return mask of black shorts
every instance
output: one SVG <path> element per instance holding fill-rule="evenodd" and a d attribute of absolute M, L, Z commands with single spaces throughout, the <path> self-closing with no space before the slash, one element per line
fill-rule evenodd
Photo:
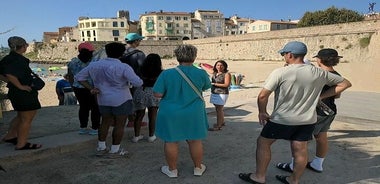
<path fill-rule="evenodd" d="M 307 141 L 312 140 L 312 137 L 315 124 L 305 125 L 293 125 L 295 126 L 286 125 L 275 123 L 268 121 L 268 123 L 264 126 L 260 135 L 263 137 L 270 139 L 281 139 L 293 141 Z"/>
<path fill-rule="evenodd" d="M 40 109 L 41 107 L 38 97 L 38 93 L 35 89 L 30 92 L 13 88 L 9 88 L 8 95 L 9 100 L 10 100 L 14 110 L 17 111 L 30 111 Z"/>

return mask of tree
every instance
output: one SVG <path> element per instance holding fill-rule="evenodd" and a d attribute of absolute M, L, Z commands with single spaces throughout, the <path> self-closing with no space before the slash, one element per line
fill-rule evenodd
<path fill-rule="evenodd" d="M 305 27 L 322 25 L 326 25 L 342 23 L 353 22 L 362 21 L 364 20 L 364 16 L 355 11 L 346 9 L 345 8 L 341 9 L 338 9 L 333 6 L 323 11 L 321 10 L 313 12 L 306 12 L 298 23 L 298 27 Z"/>

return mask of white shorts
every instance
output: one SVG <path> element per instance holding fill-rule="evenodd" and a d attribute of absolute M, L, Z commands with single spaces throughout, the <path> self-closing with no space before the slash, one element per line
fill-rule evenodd
<path fill-rule="evenodd" d="M 214 94 L 212 93 L 210 97 L 210 103 L 211 103 L 215 105 L 225 105 L 225 104 L 227 100 L 229 95 L 227 94 Z"/>

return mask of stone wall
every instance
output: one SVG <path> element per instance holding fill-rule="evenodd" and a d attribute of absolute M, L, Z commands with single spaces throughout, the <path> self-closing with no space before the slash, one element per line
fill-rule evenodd
<path fill-rule="evenodd" d="M 360 22 L 310 27 L 249 34 L 191 40 L 181 41 L 160 41 L 146 40 L 142 41 L 139 49 L 147 53 L 156 53 L 162 56 L 172 57 L 174 48 L 183 42 L 187 44 L 194 44 L 198 49 L 198 59 L 205 60 L 215 60 L 219 59 L 232 60 L 266 60 L 271 61 L 282 60 L 282 58 L 277 52 L 287 41 L 296 40 L 306 43 L 309 49 L 307 58 L 311 59 L 321 48 L 333 48 L 338 50 L 339 54 L 344 56 L 342 62 L 359 62 L 371 60 L 380 60 L 379 48 L 380 36 L 379 34 L 380 22 L 376 20 L 369 20 Z M 77 55 L 77 42 L 59 43 L 43 45 L 35 44 L 28 49 L 37 53 L 36 59 L 32 58 L 32 60 L 45 61 L 52 61 L 64 63 Z M 107 42 L 93 42 L 96 48 L 104 46 Z M 369 44 L 365 45 L 365 40 L 369 41 Z M 362 47 L 360 42 L 364 43 Z"/>

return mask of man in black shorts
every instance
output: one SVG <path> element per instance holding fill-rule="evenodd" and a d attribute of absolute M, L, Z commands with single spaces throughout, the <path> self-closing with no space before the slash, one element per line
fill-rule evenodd
<path fill-rule="evenodd" d="M 319 98 L 323 99 L 341 92 L 351 86 L 350 82 L 342 77 L 305 63 L 303 61 L 308 49 L 304 43 L 296 41 L 291 41 L 284 46 L 279 52 L 284 58 L 288 66 L 274 70 L 267 79 L 265 84 L 258 96 L 259 122 L 263 127 L 262 131 L 257 140 L 256 159 L 256 171 L 253 173 L 240 173 L 238 178 L 251 183 L 265 183 L 266 179 L 266 171 L 271 159 L 271 145 L 278 139 L 290 140 L 292 152 L 294 159 L 294 171 L 291 176 L 286 176 L 276 175 L 276 178 L 283 183 L 298 183 L 307 163 L 307 141 L 312 140 L 312 133 L 317 119 L 316 108 Z M 267 106 L 269 97 L 273 91 L 275 94 L 273 111 L 271 115 L 267 112 Z M 321 94 L 321 91 L 324 85 L 335 86 Z"/>

